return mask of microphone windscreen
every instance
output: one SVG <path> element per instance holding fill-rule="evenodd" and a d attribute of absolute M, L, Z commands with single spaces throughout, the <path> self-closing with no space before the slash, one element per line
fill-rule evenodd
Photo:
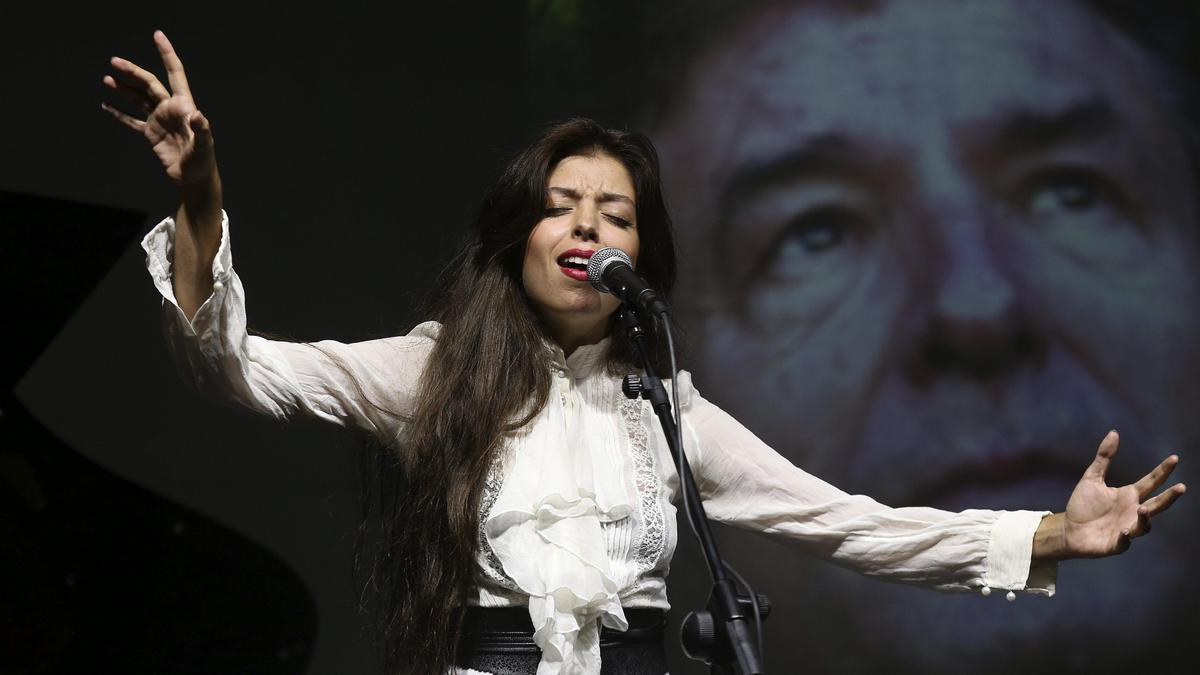
<path fill-rule="evenodd" d="M 604 271 L 611 265 L 618 262 L 623 263 L 633 269 L 633 263 L 629 255 L 622 250 L 614 247 L 606 247 L 595 252 L 588 261 L 587 273 L 590 284 L 599 291 L 607 293 L 612 292 L 603 281 Z"/>

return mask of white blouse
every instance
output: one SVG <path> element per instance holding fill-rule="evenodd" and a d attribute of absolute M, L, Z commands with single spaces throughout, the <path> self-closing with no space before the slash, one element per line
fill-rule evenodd
<path fill-rule="evenodd" d="M 542 658 L 537 675 L 600 673 L 599 628 L 627 629 L 623 608 L 668 608 L 665 580 L 677 538 L 675 502 L 680 498 L 680 484 L 667 445 L 648 402 L 624 398 L 619 379 L 604 371 L 607 339 L 563 357 L 561 349 L 552 363 L 554 390 L 546 407 L 525 427 L 512 435 L 489 475 L 482 500 L 476 585 L 470 603 L 487 607 L 528 606 Z M 923 507 L 890 508 L 862 495 L 849 495 L 792 465 L 731 417 L 699 395 L 686 371 L 678 374 L 684 444 L 710 519 L 791 539 L 809 552 L 866 575 L 950 591 L 1005 589 L 1053 595 L 1056 567 L 1052 562 L 1031 567 L 1032 537 L 1045 512 L 970 510 L 954 513 Z M 410 412 L 424 366 L 441 327 L 429 321 L 407 335 L 350 344 L 324 340 L 313 345 L 274 341 L 247 334 L 243 285 L 232 267 L 227 216 L 213 267 L 213 292 L 189 322 L 175 300 L 171 277 L 175 226 L 167 217 L 143 238 L 148 268 L 163 298 L 165 333 L 182 374 L 197 388 L 279 419 L 306 415 L 392 439 L 401 431 L 399 421 L 379 409 Z"/>

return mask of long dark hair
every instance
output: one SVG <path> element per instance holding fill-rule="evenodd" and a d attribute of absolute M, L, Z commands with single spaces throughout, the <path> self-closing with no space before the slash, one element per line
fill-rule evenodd
<path fill-rule="evenodd" d="M 547 401 L 551 378 L 548 364 L 553 347 L 524 294 L 521 278 L 527 239 L 547 207 L 547 179 L 560 160 L 577 155 L 607 154 L 620 161 L 630 173 L 636 192 L 639 274 L 666 295 L 673 286 L 676 268 L 672 228 L 661 192 L 657 154 L 649 140 L 641 134 L 604 128 L 590 119 L 573 119 L 549 128 L 509 164 L 482 204 L 472 232 L 439 279 L 429 317 L 442 323 L 440 333 L 422 376 L 419 393 L 400 435 L 387 444 L 365 476 L 377 548 L 372 546 L 367 594 L 372 595 L 388 673 L 443 673 L 452 664 L 460 629 L 458 608 L 465 606 L 474 576 L 483 484 L 507 433 L 528 424 Z M 634 349 L 622 331 L 612 331 L 607 367 L 614 374 L 638 370 Z"/>

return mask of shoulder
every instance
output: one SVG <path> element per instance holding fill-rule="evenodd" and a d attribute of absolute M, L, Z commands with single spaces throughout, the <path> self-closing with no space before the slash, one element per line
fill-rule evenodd
<path fill-rule="evenodd" d="M 417 325 L 410 330 L 405 337 L 419 340 L 424 339 L 431 341 L 436 341 L 440 334 L 443 325 L 436 321 L 426 321 Z"/>
<path fill-rule="evenodd" d="M 421 353 L 427 356 L 431 353 L 440 335 L 442 325 L 437 321 L 426 321 L 415 326 L 405 334 L 382 338 L 371 342 L 386 350 L 397 350 L 407 352 Z"/>
<path fill-rule="evenodd" d="M 694 386 L 690 371 L 684 370 L 678 371 L 676 381 L 672 382 L 668 381 L 667 385 L 673 397 L 678 392 L 680 408 L 685 409 L 691 407 L 698 394 Z"/>

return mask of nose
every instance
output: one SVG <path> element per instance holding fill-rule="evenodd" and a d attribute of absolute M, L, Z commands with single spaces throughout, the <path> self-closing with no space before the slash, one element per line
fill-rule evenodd
<path fill-rule="evenodd" d="M 597 221 L 598 221 L 598 210 L 589 204 L 583 203 L 576 211 L 576 218 L 572 233 L 575 238 L 585 241 L 598 242 L 599 233 Z"/>
<path fill-rule="evenodd" d="M 941 232 L 932 248 L 934 264 L 925 266 L 925 278 L 918 293 L 921 301 L 917 303 L 907 354 L 907 373 L 915 384 L 928 384 L 940 376 L 958 375 L 982 381 L 999 379 L 1025 364 L 1036 362 L 1044 351 L 1044 341 L 1022 305 L 1020 289 L 1004 263 L 1002 248 L 988 241 L 986 225 L 978 219 L 968 218 L 936 229 Z M 923 256 L 928 262 L 930 250 Z"/>

